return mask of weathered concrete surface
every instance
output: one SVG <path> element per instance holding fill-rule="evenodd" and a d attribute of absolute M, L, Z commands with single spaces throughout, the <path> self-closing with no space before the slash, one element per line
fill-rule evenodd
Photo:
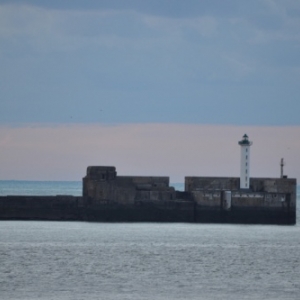
<path fill-rule="evenodd" d="M 238 190 L 239 188 L 239 178 L 227 177 L 195 177 L 187 176 L 189 177 L 185 177 L 185 191 L 187 192 L 191 192 L 197 190 L 216 190 L 214 191 L 221 190 Z"/>
<path fill-rule="evenodd" d="M 83 197 L 65 196 L 2 196 L 0 199 L 0 220 L 81 220 L 82 216 L 83 202 Z"/>
<path fill-rule="evenodd" d="M 250 178 L 250 189 L 239 189 L 239 178 L 209 177 L 185 177 L 185 184 L 186 193 L 190 194 L 192 201 L 196 203 L 195 222 L 202 222 L 240 223 L 281 224 L 296 224 L 296 179 L 278 178 Z M 231 191 L 231 196 L 230 207 L 224 210 L 224 191 Z"/>
<path fill-rule="evenodd" d="M 77 197 L 52 196 L 43 197 L 36 196 L 9 196 L 5 197 L 0 197 L 0 220 L 68 220 L 87 221 L 110 222 L 185 222 L 208 223 L 232 223 L 255 224 L 295 224 L 296 215 L 294 210 L 289 210 L 269 208 L 249 207 L 233 206 L 230 211 L 225 211 L 219 206 L 206 206 L 189 201 L 185 201 L 176 200 L 161 202 L 145 202 L 141 201 L 131 205 L 125 204 L 103 204 L 83 206 L 83 197 Z"/>
<path fill-rule="evenodd" d="M 159 203 L 155 202 L 145 202 L 141 201 L 134 204 L 108 203 L 99 203 L 95 205 L 90 205 L 84 206 L 83 197 L 63 196 L 2 196 L 0 199 L 0 220 L 77 220 L 90 221 L 113 222 L 194 222 L 194 203 L 185 201 L 167 201 Z"/>
<path fill-rule="evenodd" d="M 159 204 L 155 203 L 147 203 L 143 202 L 138 204 L 132 205 L 124 205 L 120 204 L 104 205 L 89 207 L 86 208 L 85 213 L 84 220 L 90 221 L 111 222 L 194 222 L 194 207 L 193 203 L 189 202 L 179 202 L 169 201 L 164 203 Z"/>
<path fill-rule="evenodd" d="M 121 204 L 132 205 L 141 202 L 155 202 L 168 201 L 174 199 L 176 194 L 174 188 L 169 187 L 169 177 L 145 176 L 118 176 L 114 167 L 109 167 L 96 166 L 87 168 L 87 174 L 83 179 L 83 196 L 89 206 L 91 205 L 106 204 Z"/>

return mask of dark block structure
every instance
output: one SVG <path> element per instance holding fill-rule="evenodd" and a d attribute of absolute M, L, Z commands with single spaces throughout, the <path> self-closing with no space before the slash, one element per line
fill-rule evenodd
<path fill-rule="evenodd" d="M 219 177 L 185 177 L 185 191 L 190 193 L 192 199 L 196 204 L 196 222 L 207 222 L 210 218 L 213 222 L 230 223 L 261 224 L 296 224 L 296 188 L 297 184 L 296 179 L 280 178 L 250 178 L 250 189 L 239 189 L 239 178 Z M 220 216 L 216 216 L 218 212 Z"/>
<path fill-rule="evenodd" d="M 76 220 L 81 220 L 83 212 L 83 198 L 81 197 L 60 195 L 56 196 L 0 196 L 0 220 L 52 220 L 58 221 L 69 220 L 67 221 Z"/>

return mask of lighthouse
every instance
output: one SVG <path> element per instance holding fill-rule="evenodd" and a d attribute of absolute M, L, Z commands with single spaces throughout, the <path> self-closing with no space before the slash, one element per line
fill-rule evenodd
<path fill-rule="evenodd" d="M 240 189 L 249 189 L 250 168 L 250 147 L 253 143 L 248 140 L 248 138 L 247 134 L 245 134 L 242 140 L 237 143 L 241 146 L 241 156 L 240 175 Z"/>

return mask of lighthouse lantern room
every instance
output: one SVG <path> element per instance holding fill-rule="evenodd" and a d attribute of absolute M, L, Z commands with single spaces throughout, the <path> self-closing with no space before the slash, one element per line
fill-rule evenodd
<path fill-rule="evenodd" d="M 240 175 L 240 189 L 249 189 L 249 185 L 250 179 L 249 181 L 250 175 L 250 147 L 252 144 L 252 142 L 248 140 L 248 138 L 247 134 L 245 134 L 242 140 L 237 143 L 241 146 L 241 156 Z"/>

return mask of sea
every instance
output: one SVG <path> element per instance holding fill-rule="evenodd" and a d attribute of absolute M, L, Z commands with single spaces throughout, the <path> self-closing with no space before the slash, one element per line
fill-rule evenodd
<path fill-rule="evenodd" d="M 238 299 L 261 299 L 300 300 L 300 222 L 299 218 L 300 196 L 300 188 L 297 187 L 297 225 L 293 226 L 163 223 L 112 223 L 17 221 L 0 221 L 0 299 L 62 300 L 101 299 L 110 300 L 197 299 L 201 300 Z M 43 182 L 21 181 L 0 181 L 0 195 L 54 195 L 58 194 L 81 195 L 81 182 Z M 183 189 L 183 184 L 172 184 L 178 189 Z"/>

